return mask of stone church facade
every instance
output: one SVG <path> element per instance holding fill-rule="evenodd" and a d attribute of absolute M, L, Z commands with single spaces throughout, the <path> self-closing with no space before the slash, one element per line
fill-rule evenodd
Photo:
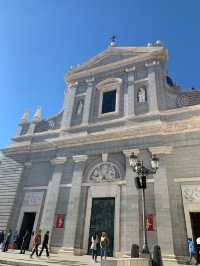
<path fill-rule="evenodd" d="M 111 241 L 110 254 L 116 256 L 130 254 L 131 244 L 136 243 L 142 246 L 142 198 L 134 183 L 134 174 L 129 165 L 129 156 L 134 151 L 149 168 L 151 155 L 158 155 L 160 162 L 160 167 L 155 175 L 148 176 L 146 194 L 147 215 L 152 217 L 153 229 L 147 232 L 148 241 L 150 249 L 156 244 L 160 244 L 163 255 L 177 257 L 187 255 L 187 237 L 198 236 L 199 230 L 196 225 L 200 219 L 200 104 L 200 91 L 196 89 L 183 92 L 167 75 L 167 65 L 168 51 L 158 42 L 146 47 L 118 47 L 113 45 L 87 62 L 71 69 L 65 76 L 66 86 L 63 106 L 60 112 L 46 119 L 41 119 L 41 109 L 37 110 L 32 120 L 29 122 L 28 113 L 24 114 L 17 128 L 17 132 L 10 145 L 0 152 L 0 230 L 10 229 L 23 233 L 26 228 L 34 231 L 40 228 L 44 231 L 50 230 L 52 250 L 59 252 L 72 252 L 76 254 L 87 254 L 89 236 L 95 231 L 107 231 Z"/>

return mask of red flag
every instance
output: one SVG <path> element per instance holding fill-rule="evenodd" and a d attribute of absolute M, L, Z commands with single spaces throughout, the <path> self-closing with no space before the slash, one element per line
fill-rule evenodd
<path fill-rule="evenodd" d="M 65 215 L 63 214 L 57 214 L 56 217 L 56 228 L 64 228 L 64 223 Z"/>
<path fill-rule="evenodd" d="M 153 224 L 153 214 L 147 214 L 146 219 L 146 225 L 147 231 L 154 231 Z"/>

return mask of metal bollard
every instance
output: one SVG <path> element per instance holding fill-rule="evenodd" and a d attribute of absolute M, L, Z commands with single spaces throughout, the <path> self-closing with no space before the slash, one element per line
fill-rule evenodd
<path fill-rule="evenodd" d="M 153 256 L 152 265 L 155 266 L 163 266 L 161 251 L 160 247 L 159 245 L 155 245 L 154 248 L 153 252 Z"/>
<path fill-rule="evenodd" d="M 139 256 L 139 246 L 136 244 L 132 244 L 131 251 L 131 258 L 138 258 Z"/>

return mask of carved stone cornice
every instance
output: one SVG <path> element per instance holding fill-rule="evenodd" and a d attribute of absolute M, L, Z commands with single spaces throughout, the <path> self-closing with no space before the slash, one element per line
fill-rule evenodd
<path fill-rule="evenodd" d="M 51 160 L 51 164 L 54 165 L 59 165 L 63 164 L 67 161 L 67 157 L 60 157 L 62 156 L 54 158 Z"/>
<path fill-rule="evenodd" d="M 97 89 L 100 90 L 104 90 L 108 89 L 112 87 L 116 87 L 120 88 L 123 81 L 121 78 L 105 78 L 107 79 L 103 80 L 96 85 Z"/>
<path fill-rule="evenodd" d="M 48 134 L 50 136 L 53 134 L 50 132 L 45 132 L 34 134 L 34 136 L 46 135 L 46 141 L 39 142 L 33 143 L 29 140 L 27 141 L 15 142 L 9 147 L 2 150 L 6 155 L 12 154 L 25 153 L 35 152 L 42 151 L 55 150 L 61 148 L 69 147 L 73 147 L 81 145 L 85 145 L 95 143 L 103 143 L 110 140 L 115 141 L 119 141 L 127 139 L 138 139 L 147 137 L 151 136 L 156 137 L 154 136 L 165 137 L 169 135 L 183 134 L 186 133 L 200 133 L 200 127 L 199 116 L 193 114 L 193 112 L 196 114 L 200 112 L 200 105 L 188 107 L 165 111 L 160 112 L 160 117 L 168 118 L 173 117 L 177 114 L 178 116 L 181 114 L 189 114 L 193 115 L 191 118 L 181 120 L 177 120 L 168 122 L 159 122 L 153 121 L 150 123 L 141 123 L 141 126 L 138 122 L 136 126 L 123 127 L 115 128 L 101 132 L 97 132 L 89 134 L 72 134 L 70 137 L 70 134 L 64 135 L 57 138 L 48 138 Z M 198 139 L 189 139 L 186 141 L 192 145 L 200 144 L 200 138 Z M 110 120 L 109 122 L 97 123 L 86 126 L 91 129 L 94 126 L 110 124 Z M 181 140 L 176 143 L 181 146 L 185 144 L 185 140 Z M 126 120 L 120 118 L 112 122 L 113 124 L 117 122 Z M 148 115 L 141 116 L 145 119 Z M 131 117 L 132 121 L 134 121 L 135 117 Z M 18 137 L 17 140 L 22 139 L 22 137 Z M 31 138 L 31 135 L 26 137 Z"/>
<path fill-rule="evenodd" d="M 76 88 L 78 85 L 79 84 L 77 80 L 76 82 L 70 82 L 68 83 L 68 87 L 69 89 Z"/>
<path fill-rule="evenodd" d="M 88 63 L 84 64 L 78 68 L 73 70 L 66 74 L 64 78 L 66 82 L 72 80 L 73 80 L 87 76 L 90 72 L 90 75 L 94 75 L 105 72 L 110 70 L 119 69 L 119 63 L 121 67 L 126 67 L 126 66 L 131 64 L 135 64 L 138 62 L 146 61 L 155 58 L 159 59 L 162 58 L 166 59 L 167 57 L 167 51 L 165 48 L 157 47 L 152 47 L 156 49 L 152 49 L 151 52 L 149 49 L 147 53 L 143 53 L 145 51 L 140 49 L 141 53 L 136 56 L 133 55 L 133 56 L 127 59 L 125 59 L 101 66 L 95 67 L 97 66 L 92 67 L 89 69 L 85 69 L 83 68 L 91 64 Z"/>
<path fill-rule="evenodd" d="M 153 60 L 153 61 L 145 63 L 145 67 L 149 68 L 150 67 L 158 66 L 160 63 L 158 60 Z"/>
<path fill-rule="evenodd" d="M 129 158 L 132 153 L 135 153 L 133 154 L 138 155 L 140 151 L 140 150 L 136 148 L 137 149 L 123 150 L 124 155 Z"/>
<path fill-rule="evenodd" d="M 89 158 L 88 157 L 87 155 L 77 155 L 73 156 L 73 159 L 76 163 L 85 161 Z"/>
<path fill-rule="evenodd" d="M 171 146 L 161 146 L 157 147 L 150 147 L 149 149 L 151 153 L 156 155 L 161 154 L 169 154 L 173 153 L 173 147 Z"/>
<path fill-rule="evenodd" d="M 136 69 L 136 67 L 135 66 L 131 66 L 133 67 L 125 68 L 125 72 L 128 73 L 134 73 Z"/>
<path fill-rule="evenodd" d="M 88 85 L 89 86 L 93 86 L 95 79 L 94 77 L 90 78 L 85 80 L 85 81 Z"/>

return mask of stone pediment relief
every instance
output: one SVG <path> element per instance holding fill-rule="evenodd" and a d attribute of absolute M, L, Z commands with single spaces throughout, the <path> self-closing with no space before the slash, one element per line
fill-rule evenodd
<path fill-rule="evenodd" d="M 137 55 L 108 55 L 110 56 L 105 56 L 105 58 L 103 58 L 96 62 L 96 65 L 95 63 L 90 67 L 96 67 L 105 65 L 113 63 L 119 61 L 135 56 Z"/>
<path fill-rule="evenodd" d="M 104 162 L 97 165 L 93 168 L 89 174 L 89 181 L 96 182 L 96 183 L 109 182 L 117 181 L 117 180 L 121 179 L 120 172 L 117 166 L 114 164 L 110 162 Z"/>
<path fill-rule="evenodd" d="M 116 63 L 120 61 L 125 61 L 129 59 L 142 57 L 150 55 L 154 55 L 155 53 L 163 51 L 163 47 L 110 47 L 101 53 L 97 54 L 97 55 L 86 62 L 71 69 L 71 71 L 66 76 L 66 77 L 81 72 L 86 70 L 103 66 Z"/>

